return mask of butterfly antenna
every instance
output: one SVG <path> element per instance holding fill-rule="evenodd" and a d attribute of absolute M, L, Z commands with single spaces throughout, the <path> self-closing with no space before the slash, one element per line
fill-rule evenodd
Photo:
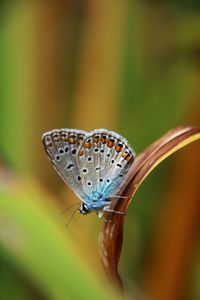
<path fill-rule="evenodd" d="M 75 206 L 77 206 L 81 204 L 79 203 L 74 203 L 76 204 L 72 204 L 66 207 L 61 211 L 59 212 L 59 216 L 60 215 L 64 214 L 67 210 Z"/>
<path fill-rule="evenodd" d="M 74 217 L 76 212 L 78 211 L 77 208 L 75 208 L 72 213 L 68 221 L 65 225 L 66 229 L 68 227 Z"/>

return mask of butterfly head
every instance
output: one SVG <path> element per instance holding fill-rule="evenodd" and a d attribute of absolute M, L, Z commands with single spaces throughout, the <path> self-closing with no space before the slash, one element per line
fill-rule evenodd
<path fill-rule="evenodd" d="M 109 197 L 104 198 L 102 194 L 95 192 L 93 192 L 91 196 L 87 198 L 87 201 L 82 203 L 79 210 L 81 214 L 86 214 L 93 211 L 97 211 L 101 210 L 109 205 L 110 199 Z"/>
<path fill-rule="evenodd" d="M 89 213 L 91 210 L 86 203 L 82 203 L 79 209 L 80 213 L 84 215 Z"/>

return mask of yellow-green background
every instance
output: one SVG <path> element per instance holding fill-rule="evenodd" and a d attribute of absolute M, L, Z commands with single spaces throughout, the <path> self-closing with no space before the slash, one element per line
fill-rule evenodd
<path fill-rule="evenodd" d="M 90 130 L 101 127 L 117 131 L 126 137 L 137 153 L 170 129 L 180 125 L 200 125 L 200 6 L 198 1 L 139 1 L 134 0 L 36 1 L 8 0 L 0 3 L 0 299 L 117 299 L 117 294 L 107 281 L 101 267 L 98 252 L 98 236 L 102 223 L 95 214 L 84 217 L 77 213 L 69 227 L 64 226 L 73 211 L 69 210 L 63 215 L 58 213 L 69 204 L 77 203 L 77 199 L 56 174 L 46 157 L 41 144 L 41 134 L 50 129 L 63 127 Z M 175 154 L 151 174 L 138 191 L 126 217 L 123 250 L 120 266 L 120 273 L 132 299 L 173 300 L 200 300 L 200 189 L 199 185 L 200 171 L 199 142 Z"/>

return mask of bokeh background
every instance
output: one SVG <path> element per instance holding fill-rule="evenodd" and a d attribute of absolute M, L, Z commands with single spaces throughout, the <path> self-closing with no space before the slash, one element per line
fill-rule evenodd
<path fill-rule="evenodd" d="M 198 0 L 151 1 L 127 0 L 43 1 L 7 0 L 0 3 L 0 212 L 0 289 L 1 299 L 118 299 L 116 292 L 107 281 L 101 267 L 98 251 L 98 235 L 103 222 L 94 214 L 83 217 L 77 213 L 67 228 L 64 228 L 74 209 L 69 209 L 63 214 L 59 213 L 68 205 L 77 203 L 77 199 L 56 174 L 46 157 L 41 144 L 41 133 L 54 128 L 77 128 L 88 130 L 101 127 L 117 131 L 126 137 L 137 154 L 170 129 L 180 125 L 200 126 L 200 5 Z M 174 300 L 200 300 L 200 154 L 199 141 L 180 151 L 159 166 L 146 180 L 138 191 L 126 216 L 124 243 L 120 266 L 120 272 L 131 299 Z"/>

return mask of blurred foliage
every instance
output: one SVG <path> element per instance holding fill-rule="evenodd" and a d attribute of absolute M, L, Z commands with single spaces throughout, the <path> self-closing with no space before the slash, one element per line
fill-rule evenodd
<path fill-rule="evenodd" d="M 18 1 L 10 0 L 1 2 L 0 43 L 0 156 L 0 286 L 2 299 L 117 299 L 104 277 L 99 261 L 97 239 L 101 222 L 93 215 L 85 217 L 76 216 L 68 228 L 64 227 L 66 221 L 57 213 L 77 199 L 60 180 L 45 156 L 41 143 L 41 133 L 54 128 L 71 127 L 89 130 L 100 127 L 116 130 L 123 134 L 138 153 L 172 127 L 187 124 L 200 126 L 199 90 L 200 24 L 198 1 L 126 1 L 116 0 L 114 6 L 112 1 Z M 186 299 L 195 300 L 200 298 L 199 282 L 200 278 L 199 216 L 200 206 L 197 200 L 200 193 L 198 184 L 200 156 L 196 146 L 190 146 L 190 151 L 186 149 L 161 166 L 151 175 L 138 192 L 126 219 L 126 228 L 121 266 L 121 273 L 132 293 L 138 297 L 144 294 L 148 297 L 159 295 L 154 299 L 171 300 Z M 176 256 L 184 258 L 178 266 L 174 263 Z M 168 285 L 169 295 L 165 294 L 164 284 Z M 168 269 L 163 267 L 169 265 L 173 261 L 174 268 Z M 68 220 L 71 212 L 67 211 L 64 218 Z M 161 252 L 163 259 L 156 260 Z M 169 237 L 173 231 L 176 237 Z M 165 234 L 169 227 L 169 236 Z"/>

